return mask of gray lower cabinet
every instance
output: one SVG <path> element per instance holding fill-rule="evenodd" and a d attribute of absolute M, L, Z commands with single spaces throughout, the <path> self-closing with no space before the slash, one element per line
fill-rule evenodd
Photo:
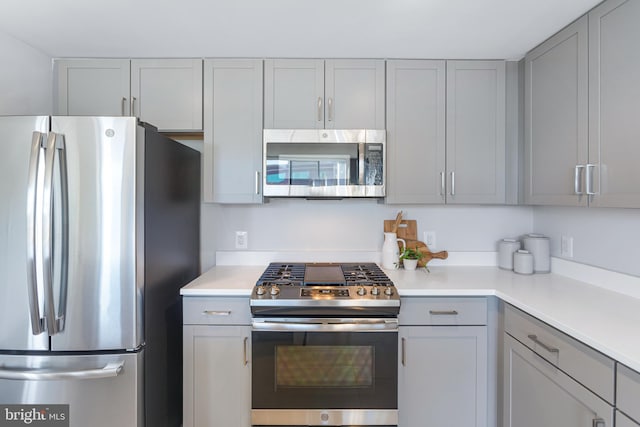
<path fill-rule="evenodd" d="M 485 298 L 404 298 L 400 317 L 399 350 L 399 427 L 420 427 L 424 426 L 441 427 L 454 426 L 487 427 L 487 307 Z"/>
<path fill-rule="evenodd" d="M 587 79 L 588 53 L 587 16 L 579 19 L 525 55 L 525 102 L 524 201 L 529 204 L 554 205 L 586 205 L 584 178 L 588 161 L 588 83 Z"/>
<path fill-rule="evenodd" d="M 184 297 L 183 302 L 184 320 L 183 337 L 183 427 L 250 427 L 251 392 L 250 335 L 248 299 L 244 298 L 192 298 Z"/>
<path fill-rule="evenodd" d="M 640 374 L 624 365 L 618 363 L 616 375 L 616 406 L 620 413 L 620 418 L 625 419 L 625 415 L 640 423 L 640 408 L 638 404 L 640 401 Z M 630 424 L 631 420 L 627 421 L 629 426 L 638 424 Z"/>
<path fill-rule="evenodd" d="M 388 137 L 387 160 L 388 186 L 386 202 L 390 204 L 416 203 L 420 204 L 467 203 L 498 204 L 506 202 L 505 182 L 506 178 L 505 140 L 506 100 L 506 69 L 504 61 L 457 61 L 389 60 L 387 64 L 387 125 Z"/>
<path fill-rule="evenodd" d="M 582 427 L 586 426 L 613 427 L 614 409 L 614 361 L 576 340 L 511 306 L 506 305 L 504 318 L 503 397 L 503 427 Z"/>
<path fill-rule="evenodd" d="M 593 177 L 592 191 L 595 195 L 590 202 L 592 206 L 640 208 L 640 169 L 637 164 L 640 157 L 640 50 L 637 45 L 640 38 L 640 3 L 636 0 L 607 0 L 589 12 L 589 156 Z"/>
<path fill-rule="evenodd" d="M 207 59 L 204 64 L 204 152 L 203 197 L 205 202 L 246 204 L 246 203 L 262 203 L 261 177 L 262 165 L 263 60 L 231 59 L 227 60 Z"/>
<path fill-rule="evenodd" d="M 639 427 L 640 425 L 625 415 L 621 412 L 617 410 L 616 409 L 615 420 L 615 426 L 618 427 Z"/>

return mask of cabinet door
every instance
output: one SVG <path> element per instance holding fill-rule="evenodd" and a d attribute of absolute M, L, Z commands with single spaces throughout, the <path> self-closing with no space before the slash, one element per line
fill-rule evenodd
<path fill-rule="evenodd" d="M 615 423 L 616 427 L 639 427 L 640 425 L 636 423 L 632 420 L 619 411 L 617 410 L 616 409 L 615 419 Z"/>
<path fill-rule="evenodd" d="M 447 203 L 505 203 L 505 173 L 506 169 L 505 148 L 505 96 L 506 86 L 504 61 L 447 61 L 447 68 L 447 195 Z"/>
<path fill-rule="evenodd" d="M 400 427 L 446 427 L 451 426 L 482 427 L 487 425 L 487 332 L 484 326 L 410 326 L 400 328 L 399 409 Z"/>
<path fill-rule="evenodd" d="M 445 61 L 409 60 L 389 60 L 387 64 L 387 191 L 386 202 L 390 204 L 419 203 L 444 203 L 445 143 Z"/>
<path fill-rule="evenodd" d="M 121 59 L 88 60 L 79 59 L 77 60 L 55 60 L 55 69 L 57 78 L 55 115 L 81 116 L 130 116 L 130 60 Z"/>
<path fill-rule="evenodd" d="M 250 419 L 251 401 L 250 378 L 251 372 L 248 358 L 250 354 L 250 338 L 251 328 L 247 326 L 183 326 L 184 366 L 183 427 L 249 427 L 251 423 Z"/>
<path fill-rule="evenodd" d="M 262 165 L 262 60 L 205 60 L 204 91 L 204 109 L 205 113 L 204 134 L 204 200 L 209 202 L 228 203 L 261 203 L 262 199 L 260 180 Z"/>
<path fill-rule="evenodd" d="M 325 65 L 325 129 L 385 129 L 385 60 L 326 60 Z"/>
<path fill-rule="evenodd" d="M 594 425 L 592 420 L 601 419 L 606 427 L 613 427 L 613 408 L 579 383 L 534 353 L 509 335 L 505 333 L 504 368 L 504 427 L 581 427 Z"/>
<path fill-rule="evenodd" d="M 621 207 L 636 208 L 640 207 L 640 169 L 638 165 L 640 158 L 640 50 L 637 45 L 640 38 L 640 2 L 633 0 L 610 0 L 603 3 L 589 13 L 589 163 L 596 165 L 593 169 L 595 197 L 591 200 L 592 206 Z"/>
<path fill-rule="evenodd" d="M 264 85 L 264 128 L 305 129 L 324 129 L 324 60 L 317 60 L 279 59 L 279 60 L 265 60 Z"/>
<path fill-rule="evenodd" d="M 562 205 L 587 205 L 587 198 L 578 194 L 587 191 L 583 183 L 585 168 L 576 168 L 587 163 L 588 95 L 587 67 L 588 63 L 587 19 L 585 15 L 527 54 L 525 58 L 525 144 L 524 161 L 525 202 L 529 204 Z"/>
<path fill-rule="evenodd" d="M 131 63 L 131 91 L 133 110 L 133 115 L 157 127 L 162 131 L 202 131 L 202 59 L 133 59 Z"/>

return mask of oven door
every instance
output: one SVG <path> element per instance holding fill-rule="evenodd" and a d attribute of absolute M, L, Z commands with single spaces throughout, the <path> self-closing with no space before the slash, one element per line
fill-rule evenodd
<path fill-rule="evenodd" d="M 397 425 L 397 387 L 398 371 L 397 366 L 398 330 L 397 319 L 329 319 L 272 318 L 268 319 L 254 319 L 252 334 L 252 425 Z"/>

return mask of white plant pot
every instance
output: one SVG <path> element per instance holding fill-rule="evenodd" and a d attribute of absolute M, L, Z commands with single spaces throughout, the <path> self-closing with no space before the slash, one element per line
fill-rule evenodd
<path fill-rule="evenodd" d="M 412 259 L 403 259 L 403 263 L 405 271 L 406 270 L 415 270 L 417 266 L 418 260 Z"/>

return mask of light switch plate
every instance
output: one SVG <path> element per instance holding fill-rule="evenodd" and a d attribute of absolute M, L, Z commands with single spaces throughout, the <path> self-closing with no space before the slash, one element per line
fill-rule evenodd
<path fill-rule="evenodd" d="M 569 258 L 573 258 L 573 237 L 567 236 L 561 236 L 561 256 L 564 257 Z"/>
<path fill-rule="evenodd" d="M 248 232 L 244 231 L 236 231 L 235 234 L 235 248 L 238 249 L 247 249 L 248 247 Z"/>

